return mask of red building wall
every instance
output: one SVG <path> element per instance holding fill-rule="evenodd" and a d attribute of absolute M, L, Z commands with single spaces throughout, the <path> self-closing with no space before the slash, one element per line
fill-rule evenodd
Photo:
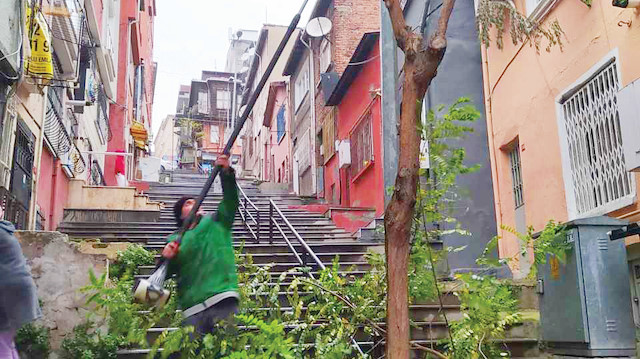
<path fill-rule="evenodd" d="M 68 188 L 69 180 L 62 168 L 59 160 L 54 159 L 53 155 L 45 148 L 42 154 L 39 182 L 36 201 L 45 220 L 44 224 L 45 230 L 55 231 L 58 225 L 62 221 L 64 209 L 68 195 Z"/>
<path fill-rule="evenodd" d="M 380 71 L 379 46 L 377 43 L 369 55 L 370 62 L 364 65 L 361 71 L 353 81 L 338 107 L 336 125 L 337 139 L 342 140 L 348 140 L 352 131 L 360 122 L 370 107 L 372 125 L 374 161 L 358 174 L 352 172 L 348 169 L 338 170 L 338 153 L 329 159 L 325 165 L 325 198 L 328 202 L 345 206 L 375 208 L 377 215 L 382 215 L 384 211 L 384 195 L 385 191 L 383 179 L 382 148 L 382 127 L 381 104 L 380 98 L 377 94 L 380 87 Z M 335 199 L 341 199 L 337 203 Z"/>

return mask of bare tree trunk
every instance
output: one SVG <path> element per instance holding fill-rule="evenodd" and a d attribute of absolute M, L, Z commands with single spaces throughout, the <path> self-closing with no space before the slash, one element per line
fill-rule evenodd
<path fill-rule="evenodd" d="M 446 31 L 455 0 L 444 0 L 439 19 L 437 31 L 426 46 L 422 34 L 416 34 L 407 26 L 398 0 L 385 0 L 385 4 L 390 12 L 394 32 L 398 45 L 405 54 L 403 91 L 399 129 L 399 148 L 398 169 L 393 196 L 385 212 L 385 241 L 387 265 L 388 296 L 387 305 L 387 336 L 386 357 L 392 359 L 408 359 L 410 355 L 410 337 L 408 295 L 408 265 L 410 249 L 411 229 L 416 201 L 416 195 L 419 176 L 420 134 L 417 128 L 419 124 L 419 105 L 436 73 L 446 49 Z"/>

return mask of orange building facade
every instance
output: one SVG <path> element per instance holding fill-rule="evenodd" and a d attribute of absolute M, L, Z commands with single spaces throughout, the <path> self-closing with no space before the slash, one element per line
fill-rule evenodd
<path fill-rule="evenodd" d="M 626 104 L 619 101 L 619 94 L 640 78 L 640 17 L 637 10 L 612 7 L 611 2 L 593 1 L 590 8 L 580 1 L 558 0 L 515 0 L 515 6 L 520 12 L 547 26 L 557 20 L 563 30 L 562 47 L 555 46 L 547 53 L 544 38 L 539 52 L 529 43 L 514 45 L 505 33 L 504 49 L 498 49 L 495 43 L 483 48 L 483 71 L 485 87 L 485 100 L 498 233 L 502 238 L 499 243 L 500 257 L 513 259 L 511 266 L 516 277 L 527 275 L 531 261 L 529 257 L 519 255 L 520 245 L 516 237 L 503 230 L 501 226 L 510 226 L 524 233 L 530 225 L 539 231 L 550 219 L 560 222 L 592 216 L 606 215 L 630 221 L 640 221 L 640 205 L 637 197 L 640 180 L 635 172 L 629 172 L 625 164 L 624 147 L 638 144 L 624 143 L 621 122 L 628 119 L 620 116 L 627 113 Z M 631 273 L 637 264 L 640 274 L 640 241 L 636 238 L 626 238 Z M 640 145 L 640 133 L 636 140 Z"/>

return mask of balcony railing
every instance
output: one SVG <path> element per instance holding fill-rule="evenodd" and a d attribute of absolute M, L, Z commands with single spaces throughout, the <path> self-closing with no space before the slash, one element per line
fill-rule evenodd
<path fill-rule="evenodd" d="M 47 99 L 47 108 L 44 129 L 45 136 L 52 148 L 55 156 L 60 157 L 69 152 L 72 146 L 72 142 L 63 120 L 64 113 L 61 96 L 58 92 L 58 88 L 53 88 L 48 92 Z"/>
<path fill-rule="evenodd" d="M 97 160 L 94 160 L 91 166 L 91 185 L 100 186 L 105 186 L 106 184 L 102 171 L 99 164 Z"/>

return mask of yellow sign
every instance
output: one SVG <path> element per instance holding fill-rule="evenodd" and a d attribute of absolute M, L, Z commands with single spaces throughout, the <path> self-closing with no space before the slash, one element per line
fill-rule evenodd
<path fill-rule="evenodd" d="M 144 149 L 148 139 L 148 134 L 146 129 L 142 123 L 134 121 L 130 129 L 130 133 L 134 140 L 135 146 L 141 149 Z"/>
<path fill-rule="evenodd" d="M 37 11 L 34 19 L 32 21 L 32 8 L 27 5 L 26 14 L 26 28 L 29 32 L 29 38 L 31 46 L 31 56 L 27 59 L 26 64 L 27 73 L 48 79 L 53 78 L 52 50 L 51 47 L 51 35 L 45 19 L 42 13 Z"/>

